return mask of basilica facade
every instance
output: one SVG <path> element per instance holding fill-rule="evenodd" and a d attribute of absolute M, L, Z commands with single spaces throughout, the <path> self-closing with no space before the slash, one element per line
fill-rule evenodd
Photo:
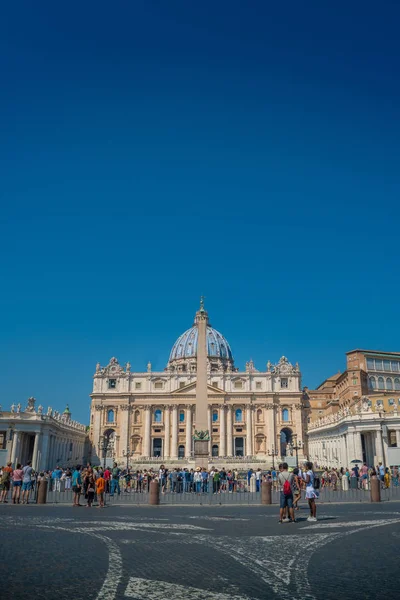
<path fill-rule="evenodd" d="M 105 367 L 97 363 L 91 398 L 90 437 L 94 455 L 101 461 L 104 457 L 122 464 L 162 458 L 166 463 L 184 459 L 189 460 L 193 455 L 193 438 L 196 427 L 196 387 L 198 328 L 195 318 L 194 325 L 179 336 L 172 348 L 166 368 L 162 371 L 154 371 L 150 362 L 142 373 L 132 370 L 130 363 L 122 365 L 113 357 Z M 207 319 L 206 339 L 207 349 L 207 388 L 209 447 L 210 462 L 218 458 L 243 457 L 270 461 L 293 453 L 293 447 L 300 458 L 305 456 L 307 414 L 301 387 L 301 372 L 298 364 L 292 365 L 285 356 L 274 364 L 268 361 L 265 370 L 258 370 L 250 360 L 242 371 L 236 367 L 230 346 L 225 337 L 210 325 L 207 313 L 201 308 Z"/>

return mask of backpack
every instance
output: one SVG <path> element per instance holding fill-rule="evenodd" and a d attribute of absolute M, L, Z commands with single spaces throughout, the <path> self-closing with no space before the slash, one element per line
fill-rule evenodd
<path fill-rule="evenodd" d="M 318 490 L 320 487 L 320 481 L 319 477 L 315 476 L 314 479 L 314 484 L 313 486 L 315 490 Z"/>
<path fill-rule="evenodd" d="M 291 486 L 289 479 L 286 479 L 283 486 L 283 493 L 285 496 L 289 496 L 292 495 L 292 491 Z"/>
<path fill-rule="evenodd" d="M 10 472 L 4 470 L 2 474 L 1 481 L 1 483 L 5 483 L 9 482 L 10 478 Z"/>

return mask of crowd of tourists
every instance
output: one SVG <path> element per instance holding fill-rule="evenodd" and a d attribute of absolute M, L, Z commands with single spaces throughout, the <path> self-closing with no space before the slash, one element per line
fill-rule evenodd
<path fill-rule="evenodd" d="M 303 489 L 307 493 L 307 474 L 311 469 L 304 468 L 288 469 L 283 462 L 279 467 L 265 470 L 258 469 L 245 471 L 236 469 L 175 468 L 169 469 L 162 464 L 158 469 L 146 469 L 120 468 L 115 462 L 112 467 L 92 466 L 69 468 L 56 467 L 52 470 L 35 473 L 30 462 L 25 465 L 17 464 L 13 470 L 11 463 L 0 468 L 0 502 L 18 504 L 22 503 L 26 504 L 36 499 L 38 487 L 42 481 L 47 481 L 47 491 L 63 493 L 70 490 L 74 497 L 73 506 L 80 505 L 80 500 L 84 498 L 87 506 L 92 507 L 94 498 L 102 507 L 106 493 L 111 496 L 132 493 L 144 493 L 149 492 L 151 481 L 158 480 L 162 494 L 170 493 L 175 494 L 185 493 L 200 494 L 208 493 L 215 494 L 245 492 L 259 492 L 262 481 L 270 481 L 274 490 L 282 494 L 284 483 L 281 472 L 287 472 L 292 490 L 294 511 L 296 509 Z M 319 468 L 317 474 L 318 488 L 345 489 L 367 489 L 370 478 L 375 475 L 381 480 L 382 487 L 399 486 L 399 467 L 384 467 L 381 462 L 375 467 L 369 467 L 365 463 L 347 468 Z M 311 467 L 312 475 L 308 475 L 309 482 L 314 480 L 314 472 Z M 292 508 L 285 505 L 285 510 Z"/>
<path fill-rule="evenodd" d="M 369 467 L 365 462 L 361 465 L 355 464 L 351 469 L 342 467 L 340 468 L 331 468 L 323 467 L 321 470 L 321 488 L 330 488 L 334 490 L 341 489 L 367 489 L 371 476 L 377 476 L 380 480 L 383 488 L 399 487 L 399 466 L 385 467 L 381 462 L 375 467 Z"/>

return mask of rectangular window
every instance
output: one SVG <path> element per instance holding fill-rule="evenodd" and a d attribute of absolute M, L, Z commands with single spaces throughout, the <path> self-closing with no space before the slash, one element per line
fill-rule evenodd
<path fill-rule="evenodd" d="M 141 382 L 135 382 L 135 389 L 141 389 Z"/>
<path fill-rule="evenodd" d="M 218 433 L 218 428 L 214 428 L 213 431 L 213 433 Z"/>
<path fill-rule="evenodd" d="M 184 433 L 185 430 L 182 428 L 180 430 L 179 428 L 179 433 Z"/>
<path fill-rule="evenodd" d="M 236 428 L 236 432 L 241 433 L 243 431 L 242 428 Z"/>
<path fill-rule="evenodd" d="M 392 371 L 397 372 L 399 371 L 399 362 L 397 361 L 391 361 L 391 365 Z"/>
<path fill-rule="evenodd" d="M 214 387 L 218 387 L 218 381 L 214 381 L 216 380 L 212 381 L 212 384 Z"/>
<path fill-rule="evenodd" d="M 390 361 L 388 360 L 384 360 L 383 362 L 384 366 L 384 370 L 386 371 L 390 371 L 391 370 Z"/>
<path fill-rule="evenodd" d="M 261 382 L 256 382 L 256 389 L 261 389 L 262 385 Z"/>
<path fill-rule="evenodd" d="M 116 387 L 116 379 L 109 379 L 108 382 L 108 388 L 111 389 L 115 389 Z"/>
<path fill-rule="evenodd" d="M 375 370 L 375 360 L 371 358 L 367 358 L 367 370 Z"/>
<path fill-rule="evenodd" d="M 181 388 L 185 387 L 186 383 L 184 382 L 180 382 L 179 385 L 180 389 Z"/>
<path fill-rule="evenodd" d="M 288 388 L 288 378 L 281 378 L 281 388 Z"/>
<path fill-rule="evenodd" d="M 389 447 L 397 447 L 396 432 L 397 431 L 389 431 L 388 434 Z"/>
<path fill-rule="evenodd" d="M 161 431 L 161 429 L 154 429 L 155 434 L 156 433 L 160 433 Z"/>
<path fill-rule="evenodd" d="M 383 369 L 383 364 L 382 360 L 375 359 L 375 369 L 378 371 L 382 371 Z"/>
<path fill-rule="evenodd" d="M 234 388 L 237 389 L 241 389 L 243 388 L 243 384 L 242 381 L 235 381 L 234 384 Z"/>
<path fill-rule="evenodd" d="M 154 386 L 156 390 L 157 389 L 163 389 L 163 382 L 156 382 Z"/>

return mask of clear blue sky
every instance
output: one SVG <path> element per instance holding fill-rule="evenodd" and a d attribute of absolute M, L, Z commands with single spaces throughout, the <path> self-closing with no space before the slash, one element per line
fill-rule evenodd
<path fill-rule="evenodd" d="M 20 2 L 4 3 L 0 10 L 0 154 L 1 348 L 2 382 L 0 403 L 5 407 L 34 395 L 41 403 L 61 410 L 68 401 L 75 417 L 86 423 L 95 362 L 107 363 L 111 355 L 132 363 L 132 370 L 143 370 L 150 359 L 155 370 L 164 368 L 173 342 L 191 323 L 202 293 L 213 325 L 227 336 L 239 367 L 252 357 L 259 369 L 284 354 L 301 365 L 304 385 L 312 387 L 345 365 L 345 351 L 358 347 L 399 350 L 399 247 L 400 49 L 398 29 L 400 10 L 398 2 L 341 2 L 328 6 L 320 2 L 146 2 Z"/>

